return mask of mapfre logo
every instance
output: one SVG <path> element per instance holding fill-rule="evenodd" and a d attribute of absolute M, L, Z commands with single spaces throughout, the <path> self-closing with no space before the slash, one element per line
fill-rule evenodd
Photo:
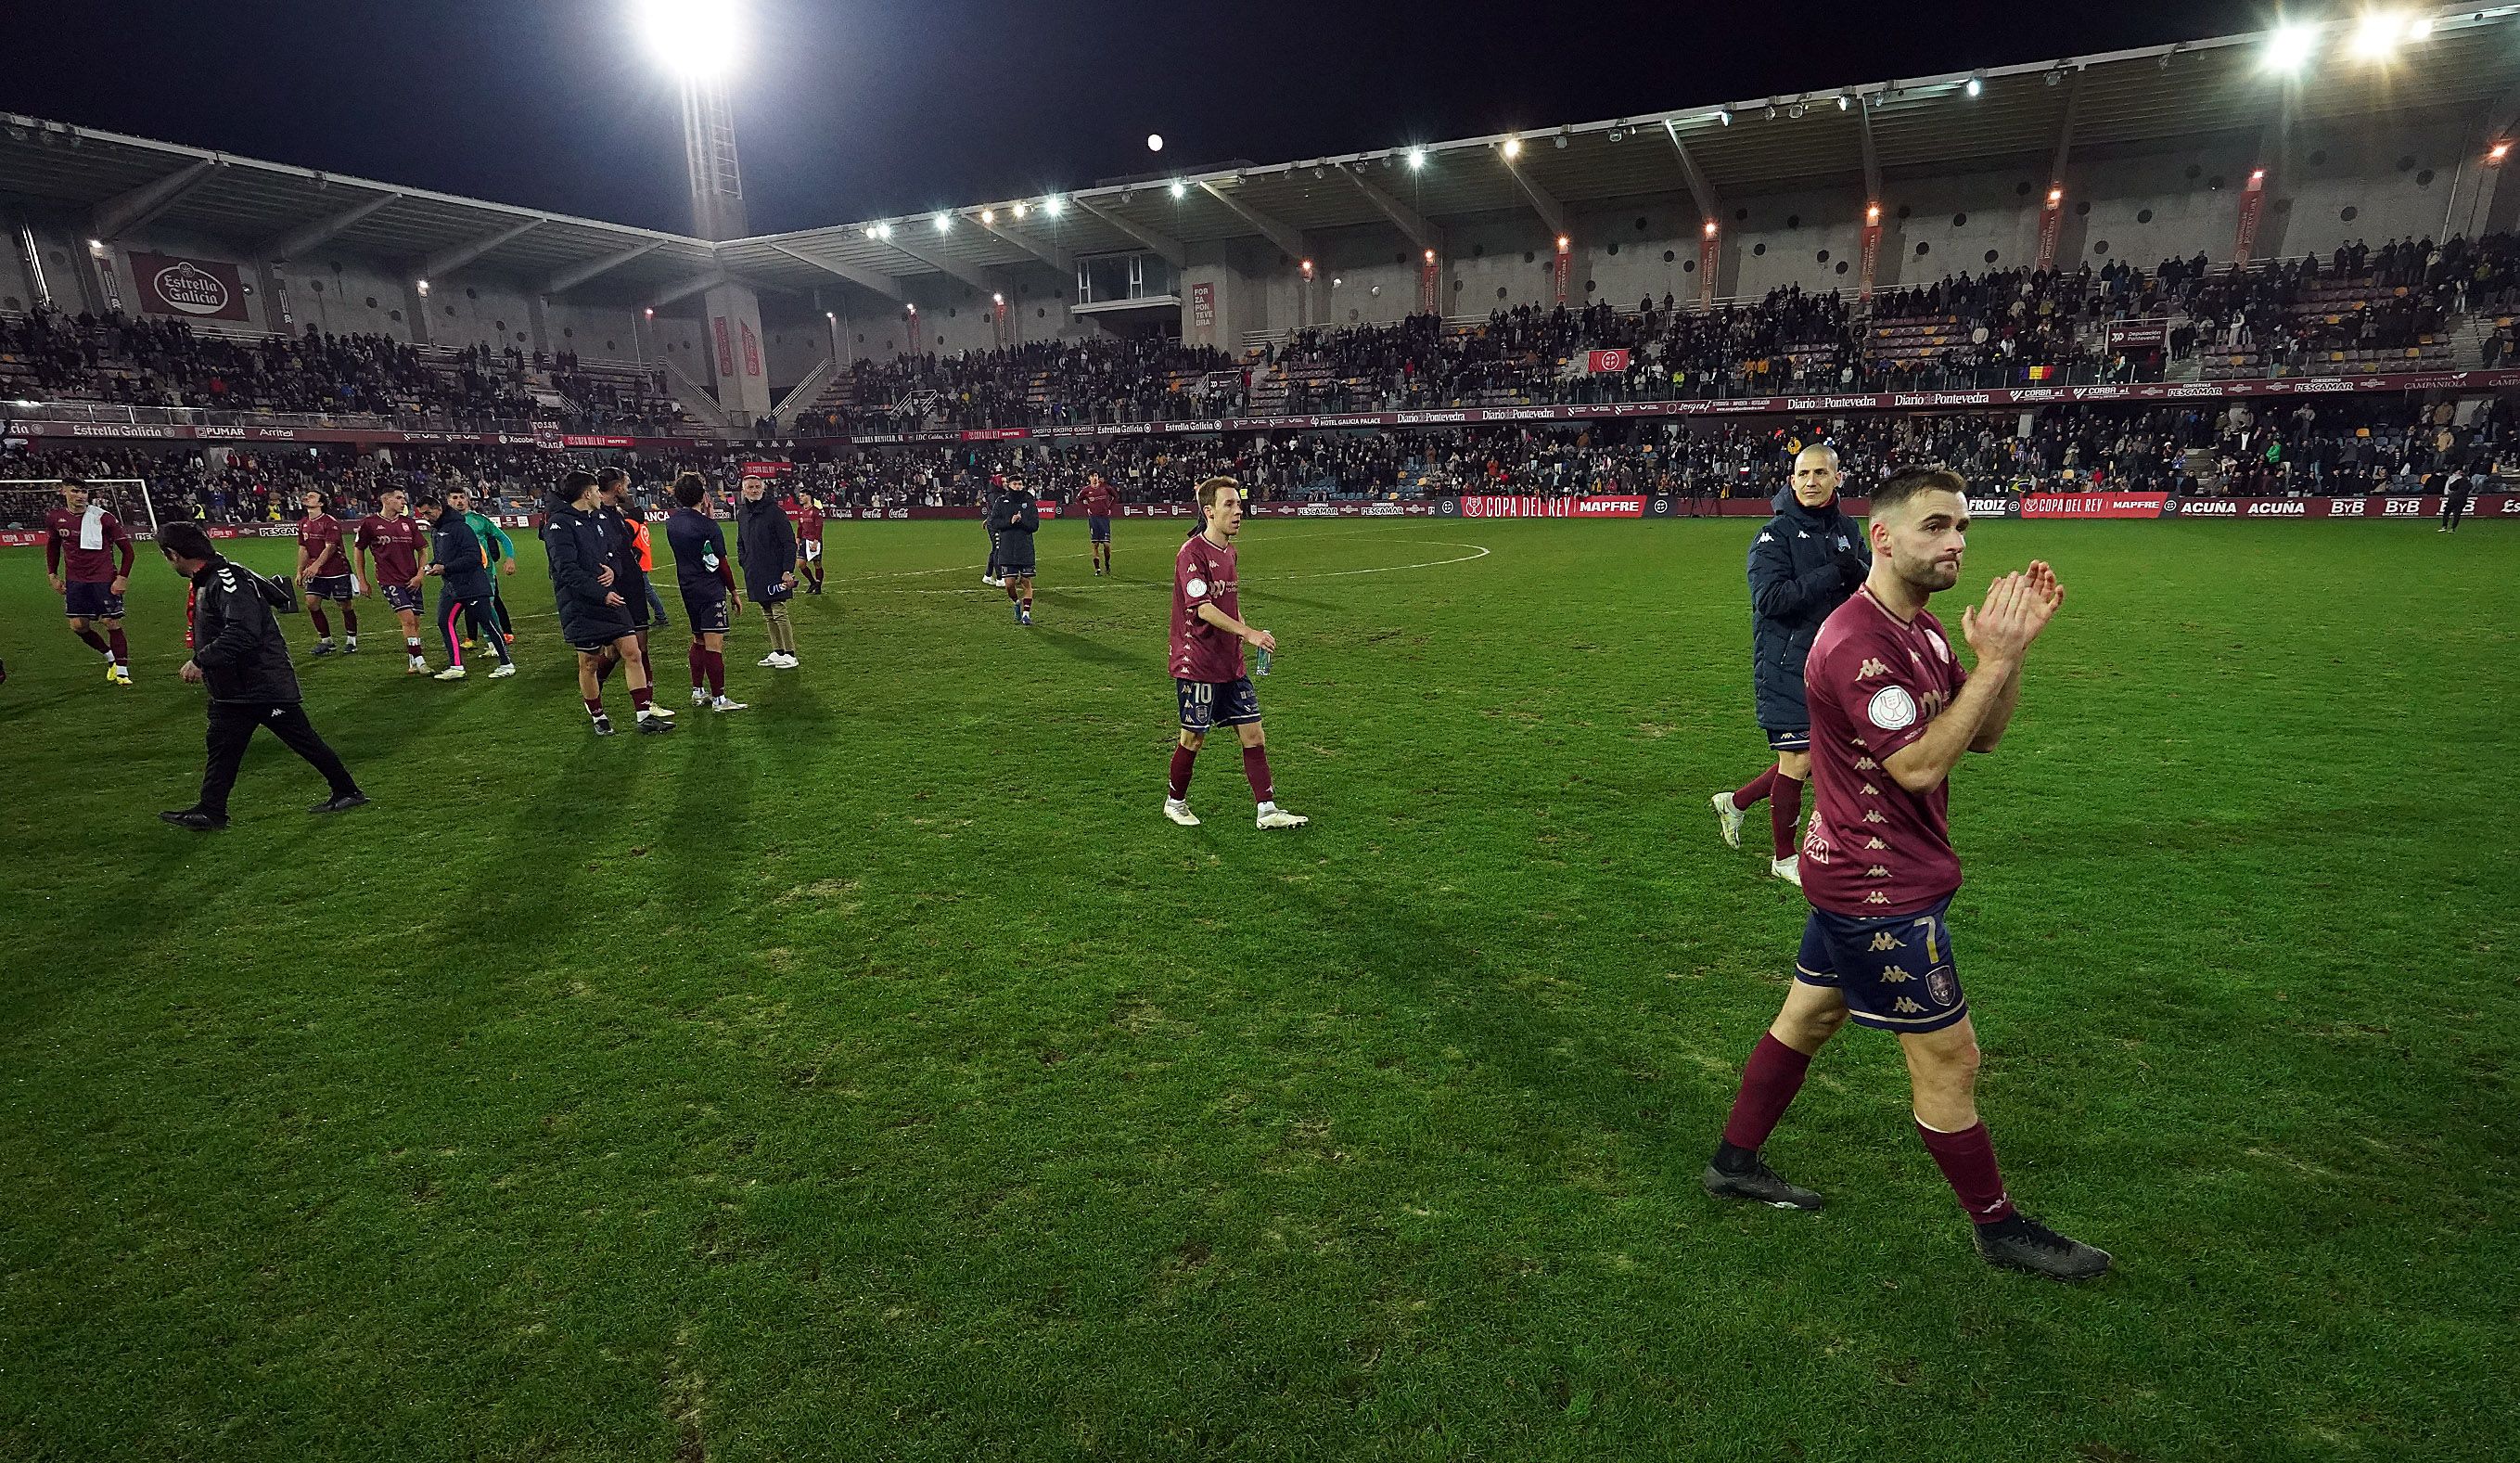
<path fill-rule="evenodd" d="M 230 303 L 229 290 L 221 280 L 188 260 L 179 260 L 157 273 L 152 282 L 155 290 L 169 307 L 188 314 L 214 315 L 226 310 Z"/>

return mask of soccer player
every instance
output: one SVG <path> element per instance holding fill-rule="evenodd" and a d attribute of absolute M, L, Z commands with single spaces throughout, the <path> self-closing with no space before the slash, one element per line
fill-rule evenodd
<path fill-rule="evenodd" d="M 1797 827 L 1811 765 L 1809 725 L 1804 697 L 1804 659 L 1823 620 L 1860 588 L 1871 567 L 1858 527 L 1838 507 L 1839 458 L 1833 447 L 1816 442 L 1796 454 L 1790 488 L 1776 498 L 1777 514 L 1756 535 L 1747 560 L 1753 623 L 1755 710 L 1778 760 L 1738 792 L 1716 793 L 1711 800 L 1725 843 L 1738 848 L 1746 810 L 1765 798 L 1771 802 L 1772 876 L 1798 883 Z"/>
<path fill-rule="evenodd" d="M 1214 478 L 1196 488 L 1204 526 L 1178 553 L 1174 579 L 1170 664 L 1177 686 L 1180 731 L 1171 761 L 1164 816 L 1183 827 L 1201 823 L 1186 802 L 1195 758 L 1211 727 L 1221 723 L 1235 727 L 1241 747 L 1244 770 L 1257 803 L 1257 825 L 1261 830 L 1303 827 L 1309 819 L 1282 808 L 1276 802 L 1257 696 L 1244 667 L 1243 647 L 1246 643 L 1270 655 L 1276 651 L 1275 636 L 1238 619 L 1238 579 L 1234 540 L 1241 521 L 1239 485 L 1232 478 Z"/>
<path fill-rule="evenodd" d="M 610 563 L 631 582 L 623 590 L 633 620 L 643 674 L 652 686 L 653 677 L 649 649 L 652 619 L 662 623 L 663 605 L 650 577 L 652 562 L 644 517 L 629 491 L 629 476 L 623 468 L 608 467 L 598 474 L 599 511 L 608 526 Z"/>
<path fill-rule="evenodd" d="M 811 495 L 800 491 L 793 499 L 791 522 L 797 540 L 798 555 L 796 568 L 809 595 L 820 595 L 823 591 L 824 515 L 821 506 Z"/>
<path fill-rule="evenodd" d="M 178 522 L 166 526 L 158 541 L 163 558 L 191 583 L 197 649 L 178 673 L 186 683 L 204 683 L 208 692 L 208 753 L 200 797 L 192 808 L 160 812 L 162 822 L 196 831 L 215 831 L 228 825 L 228 798 L 254 728 L 266 727 L 327 778 L 330 797 L 308 809 L 317 814 L 342 812 L 369 801 L 340 761 L 308 721 L 288 649 L 259 577 L 219 556 L 200 525 Z"/>
<path fill-rule="evenodd" d="M 1708 1194 L 1810 1211 L 1822 1208 L 1822 1196 L 1784 1181 L 1759 1152 L 1805 1077 L 1812 1058 L 1846 1021 L 1895 1033 L 1905 1050 L 1917 1132 L 1975 1225 L 1975 1248 L 1988 1261 L 2059 1279 L 2091 1279 L 2110 1266 L 2107 1253 L 2065 1237 L 2014 1210 L 1973 1097 L 1980 1054 L 1958 977 L 1946 910 L 1962 878 L 1948 831 L 1948 775 L 1964 752 L 1995 752 L 2017 707 L 2022 660 L 2063 601 L 2063 589 L 2044 562 L 1995 580 L 1982 605 L 1963 612 L 1961 629 L 1978 662 L 1974 675 L 1964 670 L 1926 601 L 1958 581 L 1969 520 L 1963 480 L 1938 467 L 1896 472 L 1872 496 L 1868 533 L 1874 563 L 1862 591 L 1830 616 L 1811 649 L 1806 667 L 1817 807 L 1803 844 L 1803 890 L 1811 904 L 1793 983 L 1778 1015 L 1750 1056 L 1719 1146 L 1702 1178 Z"/>
<path fill-rule="evenodd" d="M 603 681 L 614 665 L 624 665 L 641 734 L 671 733 L 670 711 L 655 706 L 641 659 L 629 601 L 623 592 L 628 576 L 612 562 L 614 532 L 602 514 L 596 475 L 578 470 L 567 473 L 547 507 L 543 537 L 563 637 L 576 652 L 580 693 L 597 735 L 611 736 L 614 730 L 603 704 Z"/>
<path fill-rule="evenodd" d="M 1111 543 L 1110 521 L 1119 507 L 1118 497 L 1101 471 L 1090 472 L 1087 483 L 1076 503 L 1088 517 L 1090 549 L 1094 573 L 1098 576 L 1108 575 L 1111 568 Z"/>
<path fill-rule="evenodd" d="M 483 482 L 484 492 L 478 495 L 468 495 L 463 513 L 467 525 L 484 548 L 485 558 L 494 557 L 498 560 L 497 573 L 489 577 L 491 621 L 486 632 L 498 634 L 505 644 L 513 645 L 515 638 L 513 621 L 498 586 L 498 577 L 513 575 L 517 569 L 515 544 L 493 516 L 479 510 L 490 500 Z M 472 626 L 476 640 L 484 628 L 476 622 Z"/>
<path fill-rule="evenodd" d="M 2464 468 L 2455 466 L 2450 470 L 2444 484 L 2443 508 L 2438 532 L 2454 532 L 2468 509 L 2472 480 Z"/>
<path fill-rule="evenodd" d="M 762 608 L 772 651 L 757 663 L 766 668 L 790 669 L 799 666 L 788 606 L 794 594 L 796 550 L 792 526 L 774 501 L 768 499 L 764 480 L 748 477 L 741 482 L 738 512 L 738 547 L 749 598 Z"/>
<path fill-rule="evenodd" d="M 47 511 L 46 563 L 52 591 L 63 596 L 70 632 L 103 657 L 109 684 L 130 686 L 128 644 L 121 626 L 124 611 L 123 598 L 134 560 L 133 538 L 115 515 L 90 499 L 84 480 L 69 477 L 60 485 L 65 507 Z M 103 624 L 102 636 L 94 626 Z"/>
<path fill-rule="evenodd" d="M 433 677 L 441 682 L 467 679 L 458 617 L 475 625 L 494 620 L 486 550 L 468 524 L 469 496 L 462 487 L 450 488 L 444 502 L 426 498 L 420 506 L 421 519 L 432 529 L 432 557 L 424 574 L 441 578 L 441 593 L 438 616 L 450 663 Z M 504 636 L 493 629 L 487 640 L 501 662 L 489 678 L 506 678 L 515 675 L 516 667 Z"/>
<path fill-rule="evenodd" d="M 724 643 L 742 604 L 720 527 L 705 510 L 706 486 L 699 473 L 681 473 L 671 491 L 676 505 L 665 526 L 692 641 L 689 654 L 693 705 L 723 713 L 747 709 L 725 694 Z"/>
<path fill-rule="evenodd" d="M 428 673 L 419 630 L 423 603 L 421 551 L 426 537 L 421 527 L 408 516 L 406 491 L 390 486 L 379 494 L 379 511 L 361 520 L 355 537 L 357 572 L 366 594 L 373 596 L 381 591 L 401 623 L 407 656 L 406 675 Z"/>
<path fill-rule="evenodd" d="M 1032 622 L 1033 585 L 1036 567 L 1036 535 L 1039 525 L 1038 505 L 1019 473 L 1008 476 L 1005 488 L 992 502 L 990 520 L 996 536 L 998 565 L 1002 583 L 1015 609 L 1015 622 L 1028 627 Z"/>
<path fill-rule="evenodd" d="M 301 497 L 304 515 L 297 527 L 298 548 L 295 572 L 311 621 L 319 636 L 312 654 L 318 657 L 334 654 L 335 648 L 325 603 L 334 602 L 342 617 L 344 628 L 343 654 L 356 654 L 358 628 L 354 602 L 355 584 L 347 526 L 330 513 L 328 496 L 320 490 L 309 489 Z"/>

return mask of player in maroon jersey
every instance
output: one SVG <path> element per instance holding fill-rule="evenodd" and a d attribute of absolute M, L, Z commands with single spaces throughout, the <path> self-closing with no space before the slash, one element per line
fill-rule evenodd
<path fill-rule="evenodd" d="M 324 603 L 337 603 L 344 622 L 344 654 L 357 654 L 358 623 L 353 601 L 356 582 L 351 560 L 352 547 L 346 526 L 330 513 L 326 494 L 311 488 L 301 496 L 305 515 L 298 524 L 296 576 L 307 611 L 318 637 L 313 654 L 319 657 L 334 654 L 332 631 Z"/>
<path fill-rule="evenodd" d="M 46 558 L 48 578 L 55 593 L 63 595 L 71 633 L 103 657 L 109 684 L 130 686 L 128 646 L 121 624 L 124 613 L 123 598 L 134 560 L 133 540 L 128 530 L 112 513 L 91 501 L 84 480 L 70 477 L 60 485 L 65 507 L 49 510 L 46 519 Z"/>
<path fill-rule="evenodd" d="M 820 595 L 823 591 L 824 514 L 818 500 L 800 489 L 790 499 L 787 509 L 795 532 L 797 551 L 796 570 L 808 595 Z"/>
<path fill-rule="evenodd" d="M 1077 506 L 1087 517 L 1093 571 L 1098 576 L 1109 574 L 1111 567 L 1110 520 L 1117 512 L 1120 500 L 1102 472 L 1090 472 L 1087 484 L 1078 497 Z"/>
<path fill-rule="evenodd" d="M 1975 1247 L 1988 1261 L 2060 1279 L 2091 1279 L 2109 1268 L 2108 1253 L 2062 1236 L 2013 1209 L 1973 1097 L 1980 1059 L 1945 915 L 1962 877 L 1947 825 L 1948 775 L 1964 752 L 1995 752 L 2016 708 L 2022 660 L 2063 601 L 2063 589 L 2044 562 L 1995 580 L 1982 605 L 1963 612 L 1961 629 L 1978 662 L 1974 676 L 1963 669 L 1926 600 L 1958 582 L 1969 520 L 1963 480 L 1943 468 L 1908 468 L 1873 492 L 1868 533 L 1874 560 L 1863 589 L 1824 621 L 1805 663 L 1816 805 L 1802 844 L 1801 885 L 1811 905 L 1793 984 L 1778 1016 L 1751 1054 L 1719 1147 L 1702 1179 L 1710 1195 L 1816 1211 L 1822 1196 L 1783 1181 L 1760 1157 L 1760 1149 L 1804 1079 L 1812 1057 L 1847 1020 L 1898 1035 L 1910 1071 L 1916 1129 L 1975 1226 Z"/>
<path fill-rule="evenodd" d="M 1244 769 L 1257 803 L 1257 826 L 1262 829 L 1296 828 L 1310 821 L 1276 804 L 1256 694 L 1244 669 L 1243 647 L 1246 643 L 1269 655 L 1277 650 L 1274 636 L 1239 619 L 1237 553 L 1231 543 L 1241 522 L 1239 485 L 1233 478 L 1215 478 L 1196 489 L 1205 526 L 1178 552 L 1174 586 L 1170 663 L 1176 682 L 1181 733 L 1172 756 L 1164 814 L 1177 825 L 1197 826 L 1200 821 L 1185 802 L 1195 757 L 1209 730 L 1218 723 L 1235 727 L 1241 746 Z"/>
<path fill-rule="evenodd" d="M 407 654 L 407 675 L 428 672 L 419 629 L 423 604 L 423 551 L 428 535 L 408 514 L 405 490 L 388 487 L 379 494 L 379 511 L 363 519 L 357 526 L 355 540 L 359 575 L 371 597 L 381 590 L 401 623 Z"/>

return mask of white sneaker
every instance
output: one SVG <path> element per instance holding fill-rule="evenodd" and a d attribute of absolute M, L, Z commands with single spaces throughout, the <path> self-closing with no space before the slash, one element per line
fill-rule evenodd
<path fill-rule="evenodd" d="M 451 665 L 435 673 L 434 679 L 445 682 L 459 681 L 467 678 L 468 671 L 460 665 Z"/>
<path fill-rule="evenodd" d="M 1732 793 L 1720 791 L 1709 800 L 1719 819 L 1719 833 L 1728 846 L 1737 849 L 1740 846 L 1740 834 L 1746 813 L 1734 804 Z"/>
<path fill-rule="evenodd" d="M 488 678 L 495 679 L 513 677 L 517 672 L 517 666 L 512 663 L 502 663 L 499 666 L 490 672 Z"/>
<path fill-rule="evenodd" d="M 1163 804 L 1163 813 L 1171 821 L 1180 826 L 1191 827 L 1200 826 L 1201 822 L 1185 801 L 1167 797 Z"/>
<path fill-rule="evenodd" d="M 652 703 L 647 714 L 665 719 L 670 720 L 677 714 L 673 709 L 661 704 Z"/>
<path fill-rule="evenodd" d="M 756 666 L 776 668 L 782 657 L 779 652 L 773 651 L 756 663 Z"/>
<path fill-rule="evenodd" d="M 721 695 L 706 703 L 714 712 L 723 713 L 742 710 L 747 709 L 747 704 L 735 701 L 728 697 Z"/>
<path fill-rule="evenodd" d="M 1256 825 L 1261 830 L 1303 827 L 1308 824 L 1310 818 L 1282 809 L 1273 802 L 1261 805 L 1257 812 Z"/>
<path fill-rule="evenodd" d="M 709 693 L 698 687 L 694 687 L 691 692 L 691 703 L 696 708 L 703 708 L 709 706 L 711 699 Z"/>
<path fill-rule="evenodd" d="M 787 669 L 794 669 L 799 667 L 800 663 L 797 657 L 792 654 L 782 654 L 774 663 L 774 668 Z"/>
<path fill-rule="evenodd" d="M 1771 858 L 1771 872 L 1773 876 L 1790 883 L 1799 888 L 1802 884 L 1799 873 L 1799 855 L 1792 855 L 1782 858 Z"/>

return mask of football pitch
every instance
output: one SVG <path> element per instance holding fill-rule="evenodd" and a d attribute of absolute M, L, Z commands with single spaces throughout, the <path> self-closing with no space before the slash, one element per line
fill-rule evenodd
<path fill-rule="evenodd" d="M 1954 774 L 1953 826 L 1969 879 L 1950 916 L 1987 1060 L 1979 1100 L 2024 1209 L 2117 1255 L 2117 1273 L 2081 1289 L 1987 1269 L 1911 1122 L 1895 1041 L 1852 1029 L 1824 1052 L 1767 1153 L 1831 1202 L 1819 1215 L 1717 1206 L 1696 1187 L 1745 1056 L 1783 994 L 1806 906 L 1765 872 L 1766 816 L 1727 850 L 1706 804 L 1768 758 L 1749 714 L 1744 523 L 1253 522 L 1241 537 L 1244 615 L 1282 642 L 1261 693 L 1281 800 L 1313 825 L 1263 835 L 1228 737 L 1200 757 L 1189 830 L 1158 814 L 1174 710 L 1164 641 L 1176 523 L 1120 523 L 1115 580 L 1088 577 L 1081 524 L 1045 526 L 1036 627 L 980 587 L 977 524 L 832 525 L 830 593 L 796 602 L 802 671 L 762 671 L 760 621 L 740 620 L 728 656 L 736 715 L 689 709 L 678 617 L 653 657 L 683 728 L 671 738 L 589 735 L 535 546 L 513 580 L 522 674 L 451 686 L 404 676 L 391 616 L 362 600 L 363 655 L 300 663 L 309 713 L 377 801 L 311 819 L 321 780 L 267 737 L 250 751 L 223 835 L 158 826 L 198 786 L 202 701 L 178 680 L 183 588 L 145 543 L 130 601 L 136 688 L 118 691 L 64 629 L 35 550 L 0 550 L 0 1456 L 27 1459 L 2384 1458 L 2504 1458 L 2520 1382 L 2514 1058 L 2520 1051 L 2520 527 L 2374 524 L 1983 525 L 1946 622 L 1997 572 L 2047 557 L 2069 587 L 2002 751 Z M 238 557 L 282 572 L 290 545 L 252 541 Z"/>

